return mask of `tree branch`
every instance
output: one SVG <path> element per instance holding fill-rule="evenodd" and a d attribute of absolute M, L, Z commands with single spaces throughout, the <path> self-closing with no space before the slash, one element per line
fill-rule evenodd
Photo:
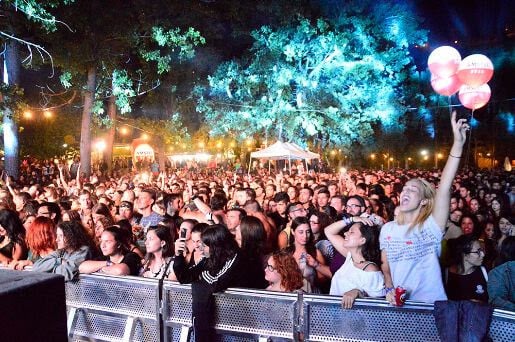
<path fill-rule="evenodd" d="M 54 66 L 53 59 L 51 55 L 46 49 L 41 46 L 22 39 L 16 37 L 6 33 L 7 32 L 1 31 L 0 30 L 0 35 L 2 35 L 10 39 L 12 39 L 26 46 L 29 52 L 29 55 L 22 61 L 24 62 L 28 60 L 28 64 L 32 64 L 32 47 L 34 47 L 39 54 L 43 62 L 45 61 L 45 54 L 49 58 L 51 65 L 52 73 L 50 77 L 48 78 L 52 78 L 54 75 Z"/>

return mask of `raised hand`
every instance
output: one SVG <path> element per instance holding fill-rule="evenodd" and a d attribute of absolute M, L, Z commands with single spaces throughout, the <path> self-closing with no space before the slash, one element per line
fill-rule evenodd
<path fill-rule="evenodd" d="M 467 132 L 470 128 L 470 126 L 466 119 L 456 119 L 456 111 L 452 111 L 451 121 L 453 132 L 454 142 L 463 146 L 465 143 L 467 135 Z"/>

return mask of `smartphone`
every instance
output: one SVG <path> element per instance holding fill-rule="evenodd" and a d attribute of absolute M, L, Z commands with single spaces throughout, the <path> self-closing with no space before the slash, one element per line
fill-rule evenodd
<path fill-rule="evenodd" d="M 467 111 L 459 111 L 458 113 L 457 111 L 456 119 L 457 121 L 461 119 L 465 119 L 469 124 L 473 115 L 469 112 Z"/>
<path fill-rule="evenodd" d="M 185 240 L 186 240 L 187 230 L 183 228 L 182 229 L 181 227 L 180 232 L 179 238 Z"/>

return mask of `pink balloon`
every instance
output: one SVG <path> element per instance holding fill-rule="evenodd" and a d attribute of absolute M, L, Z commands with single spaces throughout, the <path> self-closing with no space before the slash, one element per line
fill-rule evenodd
<path fill-rule="evenodd" d="M 456 73 L 460 64 L 461 60 L 461 56 L 459 52 L 454 48 L 449 46 L 441 46 L 432 51 L 428 59 L 428 67 L 432 74 L 442 78 L 449 77 Z"/>
<path fill-rule="evenodd" d="M 473 109 L 473 110 L 481 108 L 487 104 L 491 96 L 491 90 L 487 83 L 482 85 L 474 88 L 467 85 L 462 86 L 459 91 L 459 99 L 463 106 L 469 109 Z"/>
<path fill-rule="evenodd" d="M 477 87 L 488 82 L 492 78 L 494 69 L 493 64 L 489 58 L 481 54 L 473 54 L 463 59 L 460 64 L 458 69 L 457 74 L 461 82 L 472 87 Z"/>
<path fill-rule="evenodd" d="M 460 88 L 462 84 L 458 78 L 456 74 L 449 77 L 439 77 L 435 75 L 431 75 L 431 85 L 434 91 L 438 94 L 446 96 L 450 96 L 457 92 Z"/>

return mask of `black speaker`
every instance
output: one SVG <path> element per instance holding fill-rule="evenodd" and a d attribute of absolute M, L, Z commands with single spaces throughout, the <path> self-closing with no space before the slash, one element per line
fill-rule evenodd
<path fill-rule="evenodd" d="M 0 270 L 0 328 L 0 341 L 22 342 L 27 341 L 67 341 L 66 313 L 64 277 L 60 275 L 41 273 L 4 270 Z"/>

